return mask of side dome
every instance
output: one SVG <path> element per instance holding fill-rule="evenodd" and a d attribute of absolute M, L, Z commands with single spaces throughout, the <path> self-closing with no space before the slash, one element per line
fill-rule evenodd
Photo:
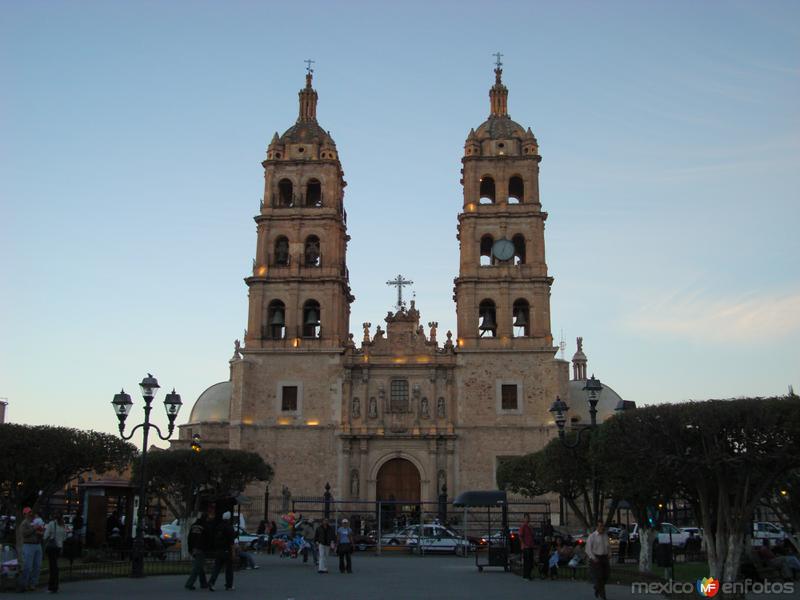
<path fill-rule="evenodd" d="M 229 422 L 231 394 L 232 392 L 232 384 L 229 380 L 212 385 L 200 394 L 191 411 L 188 423 L 192 424 L 208 422 L 219 423 Z"/>
<path fill-rule="evenodd" d="M 567 416 L 570 422 L 575 423 L 586 424 L 590 423 L 589 406 L 587 398 L 587 392 L 583 390 L 587 380 L 571 380 L 569 383 L 569 398 L 568 403 L 569 409 Z M 603 388 L 599 396 L 597 407 L 597 421 L 599 423 L 614 415 L 617 405 L 622 399 L 611 387 L 604 383 Z"/>

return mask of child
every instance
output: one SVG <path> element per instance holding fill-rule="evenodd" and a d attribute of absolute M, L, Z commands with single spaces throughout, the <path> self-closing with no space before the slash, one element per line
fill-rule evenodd
<path fill-rule="evenodd" d="M 554 547 L 550 555 L 548 562 L 548 569 L 549 575 L 551 579 L 557 579 L 558 575 L 558 571 L 559 555 L 558 549 Z"/>

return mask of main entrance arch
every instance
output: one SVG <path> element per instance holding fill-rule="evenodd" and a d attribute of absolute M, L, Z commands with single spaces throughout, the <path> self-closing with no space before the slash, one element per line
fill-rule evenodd
<path fill-rule="evenodd" d="M 379 469 L 376 480 L 376 499 L 380 501 L 401 501 L 405 504 L 415 504 L 419 502 L 421 497 L 421 480 L 419 470 L 411 461 L 403 458 L 393 458 L 384 463 Z"/>

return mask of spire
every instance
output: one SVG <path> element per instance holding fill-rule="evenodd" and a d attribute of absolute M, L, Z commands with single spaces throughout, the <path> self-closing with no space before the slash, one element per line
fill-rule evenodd
<path fill-rule="evenodd" d="M 316 108 L 318 96 L 316 91 L 312 88 L 313 70 L 311 67 L 314 61 L 309 59 L 305 61 L 307 63 L 306 84 L 305 88 L 299 92 L 299 113 L 298 122 L 316 122 Z"/>
<path fill-rule="evenodd" d="M 587 357 L 583 351 L 583 337 L 577 337 L 577 350 L 572 359 L 573 367 L 573 380 L 586 380 L 587 361 Z"/>
<path fill-rule="evenodd" d="M 501 59 L 503 55 L 498 52 L 493 55 L 496 57 L 496 65 L 494 71 L 496 78 L 495 83 L 490 90 L 490 117 L 508 117 L 507 102 L 508 90 L 502 82 L 502 63 Z"/>

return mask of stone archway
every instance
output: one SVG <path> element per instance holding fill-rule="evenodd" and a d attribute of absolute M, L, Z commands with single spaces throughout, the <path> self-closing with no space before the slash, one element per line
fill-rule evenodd
<path fill-rule="evenodd" d="M 402 501 L 409 504 L 419 503 L 421 496 L 421 479 L 419 469 L 410 461 L 403 458 L 394 458 L 385 462 L 379 469 L 376 480 L 376 499 L 386 501 Z"/>

